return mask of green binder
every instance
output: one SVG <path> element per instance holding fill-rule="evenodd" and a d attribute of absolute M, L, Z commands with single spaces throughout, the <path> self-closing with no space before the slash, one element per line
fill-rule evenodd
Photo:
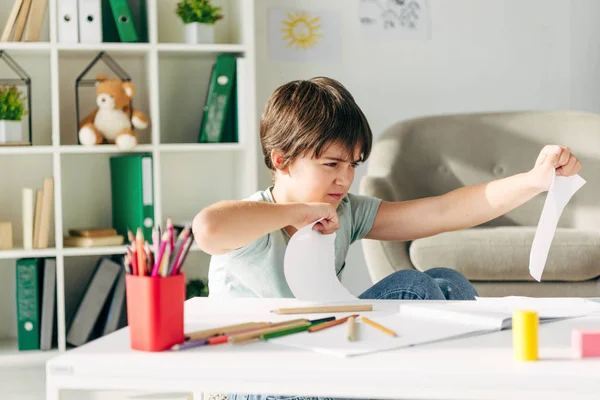
<path fill-rule="evenodd" d="M 127 0 L 110 0 L 110 7 L 111 7 L 113 16 L 121 42 L 139 42 L 139 37 L 136 30 L 132 12 Z"/>
<path fill-rule="evenodd" d="M 154 222 L 153 163 L 151 154 L 131 154 L 110 157 L 110 163 L 112 214 L 112 220 L 113 228 L 127 239 L 127 229 L 131 230 L 134 234 L 140 226 L 146 240 L 151 244 L 151 235 Z"/>
<path fill-rule="evenodd" d="M 201 125 L 199 139 L 199 143 L 238 142 L 237 134 L 236 91 L 236 57 L 228 54 L 222 54 L 218 56 L 212 71 L 209 87 L 207 92 Z"/>
<path fill-rule="evenodd" d="M 16 283 L 18 339 L 18 350 L 40 350 L 40 326 L 41 314 L 40 310 L 41 302 L 40 286 L 42 273 L 42 259 L 28 258 L 26 259 L 18 259 L 16 262 Z"/>

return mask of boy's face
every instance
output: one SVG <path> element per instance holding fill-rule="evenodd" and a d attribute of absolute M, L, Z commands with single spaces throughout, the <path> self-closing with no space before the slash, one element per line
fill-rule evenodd
<path fill-rule="evenodd" d="M 313 158 L 306 156 L 297 158 L 290 163 L 287 169 L 286 183 L 288 195 L 291 201 L 302 202 L 324 202 L 329 203 L 336 207 L 348 192 L 353 181 L 356 167 L 360 160 L 360 148 L 356 149 L 351 159 L 342 145 L 332 144 L 322 152 L 319 158 Z"/>

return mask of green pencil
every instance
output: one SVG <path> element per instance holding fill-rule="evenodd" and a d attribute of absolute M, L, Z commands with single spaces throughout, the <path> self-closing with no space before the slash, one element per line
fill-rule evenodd
<path fill-rule="evenodd" d="M 283 336 L 291 334 L 300 332 L 305 331 L 312 326 L 312 324 L 310 325 L 297 327 L 283 330 L 271 333 L 261 335 L 261 339 L 265 340 Z"/>

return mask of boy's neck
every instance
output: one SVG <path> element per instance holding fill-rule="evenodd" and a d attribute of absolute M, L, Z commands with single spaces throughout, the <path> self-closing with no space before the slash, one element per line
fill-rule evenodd
<path fill-rule="evenodd" d="M 275 185 L 274 183 L 271 193 L 274 202 L 280 204 L 289 203 L 293 201 L 288 197 L 283 189 L 282 185 Z M 292 225 L 283 228 L 291 238 L 296 231 L 298 230 Z"/>

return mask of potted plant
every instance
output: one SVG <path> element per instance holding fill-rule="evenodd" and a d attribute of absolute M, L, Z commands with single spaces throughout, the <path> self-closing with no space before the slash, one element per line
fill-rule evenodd
<path fill-rule="evenodd" d="M 22 118 L 26 112 L 22 93 L 14 86 L 5 86 L 0 88 L 0 143 L 19 143 L 23 142 L 22 125 Z"/>
<path fill-rule="evenodd" d="M 222 19 L 223 15 L 220 13 L 221 7 L 211 5 L 210 0 L 180 0 L 177 5 L 176 13 L 180 17 L 184 24 L 184 35 L 186 44 L 210 44 L 214 43 L 214 26 L 217 21 Z"/>

